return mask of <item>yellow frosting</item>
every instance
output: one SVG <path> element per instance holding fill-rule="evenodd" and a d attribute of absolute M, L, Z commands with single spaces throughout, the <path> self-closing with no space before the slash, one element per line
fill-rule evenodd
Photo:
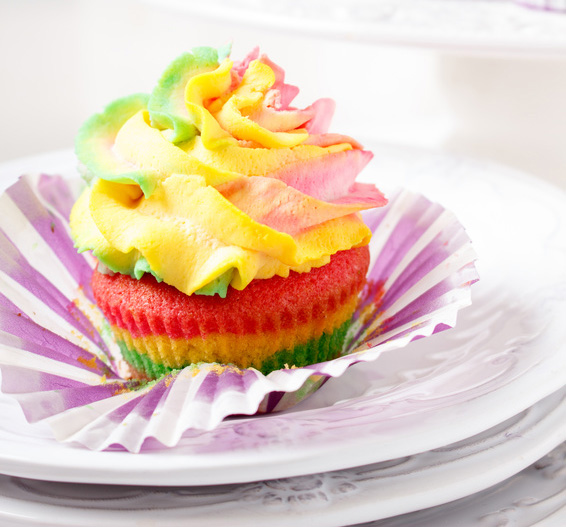
<path fill-rule="evenodd" d="M 71 232 L 80 251 L 89 250 L 113 271 L 138 276 L 140 268 L 187 294 L 198 292 L 220 278 L 240 290 L 253 280 L 278 275 L 286 277 L 291 270 L 302 272 L 327 264 L 331 254 L 368 243 L 371 233 L 358 214 L 360 210 L 385 203 L 376 189 L 358 188 L 351 178 L 341 181 L 340 168 L 351 159 L 362 166 L 371 155 L 358 149 L 356 143 L 340 136 L 329 144 L 328 137 L 308 130 L 318 111 L 330 111 L 327 101 L 300 111 L 283 101 L 292 87 L 284 83 L 282 73 L 263 57 L 234 65 L 228 58 L 214 65 L 215 50 L 200 48 L 191 55 L 179 58 L 167 71 L 143 108 L 139 95 L 133 105 L 127 98 L 87 121 L 80 133 L 76 150 L 92 180 L 71 212 Z M 174 98 L 184 93 L 184 102 Z M 162 100 L 169 93 L 172 100 Z"/>

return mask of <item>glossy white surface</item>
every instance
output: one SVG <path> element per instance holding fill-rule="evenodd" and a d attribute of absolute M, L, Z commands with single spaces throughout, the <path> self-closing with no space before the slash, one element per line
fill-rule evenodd
<path fill-rule="evenodd" d="M 83 485 L 45 482 L 0 476 L 0 525 L 98 526 L 103 523 L 125 527 L 141 525 L 178 526 L 246 526 L 259 524 L 287 527 L 291 517 L 293 524 L 330 527 L 350 525 L 391 516 L 441 504 L 481 490 L 515 474 L 548 452 L 566 438 L 566 430 L 562 424 L 566 418 L 566 391 L 564 389 L 517 416 L 473 438 L 430 452 L 382 463 L 321 474 L 235 485 L 204 487 L 153 488 L 149 487 Z M 517 526 L 534 525 L 534 520 L 561 509 L 566 501 L 564 495 L 552 496 L 564 483 L 564 444 L 523 474 L 513 477 L 499 488 L 445 507 L 372 524 L 382 526 L 474 525 L 481 521 L 483 525 L 505 525 L 504 519 L 522 518 Z M 443 523 L 449 516 L 455 523 Z M 523 483 L 527 476 L 529 485 Z"/>
<path fill-rule="evenodd" d="M 96 483 L 172 485 L 231 483 L 328 471 L 398 458 L 440 447 L 473 436 L 517 414 L 566 384 L 566 328 L 563 323 L 566 312 L 566 196 L 560 190 L 499 166 L 455 157 L 376 147 L 375 173 L 365 173 L 365 178 L 376 178 L 381 187 L 404 185 L 424 192 L 428 197 L 452 209 L 467 228 L 480 258 L 478 266 L 482 280 L 474 288 L 474 305 L 463 311 L 456 329 L 412 344 L 399 352 L 384 355 L 374 364 L 351 368 L 342 378 L 330 381 L 320 391 L 292 411 L 258 418 L 226 421 L 214 431 L 187 435 L 175 449 L 162 450 L 154 444 L 141 456 L 121 452 L 91 452 L 56 443 L 44 428 L 27 426 L 16 407 L 5 403 L 0 430 L 0 462 L 4 473 L 33 478 Z M 53 168 L 69 174 L 75 162 L 68 153 L 51 158 Z M 28 160 L 27 169 L 36 170 L 45 159 Z"/>

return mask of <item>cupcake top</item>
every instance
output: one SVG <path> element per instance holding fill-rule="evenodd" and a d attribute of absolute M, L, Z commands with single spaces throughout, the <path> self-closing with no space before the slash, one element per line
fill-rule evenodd
<path fill-rule="evenodd" d="M 228 50 L 203 47 L 182 55 L 168 66 L 150 95 L 137 94 L 117 100 L 85 122 L 77 136 L 76 151 L 88 185 L 71 212 L 71 232 L 79 252 L 90 250 L 108 270 L 139 278 L 146 272 L 188 294 L 218 294 L 224 297 L 229 286 L 242 290 L 254 279 L 287 276 L 290 270 L 302 272 L 327 264 L 333 253 L 368 244 L 371 233 L 358 214 L 361 210 L 385 205 L 386 199 L 373 185 L 356 183 L 354 178 L 373 156 L 350 137 L 326 133 L 335 106 L 330 99 L 321 99 L 301 110 L 290 106 L 299 89 L 284 82 L 284 71 L 255 49 L 243 61 L 235 62 L 228 58 Z"/>

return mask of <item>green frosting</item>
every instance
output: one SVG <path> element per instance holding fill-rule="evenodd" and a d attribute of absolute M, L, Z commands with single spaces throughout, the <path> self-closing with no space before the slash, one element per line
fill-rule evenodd
<path fill-rule="evenodd" d="M 196 75 L 217 69 L 219 61 L 224 58 L 229 50 L 222 48 L 218 50 L 208 47 L 193 48 L 192 52 L 183 54 L 173 61 L 165 71 L 151 94 L 148 104 L 148 109 L 152 127 L 172 130 L 167 139 L 176 144 L 192 139 L 197 133 L 197 129 L 192 122 L 185 105 L 185 87 L 188 81 Z"/>
<path fill-rule="evenodd" d="M 115 273 L 127 275 L 139 279 L 144 274 L 135 275 L 135 270 L 137 266 L 131 264 L 135 261 L 135 257 L 130 257 L 133 253 L 128 253 L 124 263 L 111 258 L 100 252 L 95 252 L 92 247 L 85 245 L 79 245 L 75 239 L 75 246 L 80 253 L 84 252 L 88 250 L 92 250 L 99 263 L 99 271 L 105 274 L 110 274 Z M 157 275 L 150 271 L 160 282 L 162 280 L 157 277 Z M 139 258 L 143 258 L 140 253 Z M 141 266 L 143 269 L 143 262 Z"/>
<path fill-rule="evenodd" d="M 217 294 L 222 298 L 226 298 L 227 293 L 229 285 L 231 281 L 233 273 L 233 269 L 230 269 L 215 279 L 199 289 L 195 291 L 195 294 L 210 296 Z"/>
<path fill-rule="evenodd" d="M 133 269 L 127 268 L 117 267 L 112 260 L 103 258 L 99 256 L 99 271 L 105 274 L 112 273 L 117 273 L 127 275 L 138 280 L 142 278 L 145 273 L 151 274 L 159 283 L 164 280 L 150 266 L 146 258 L 140 255 Z M 193 293 L 198 295 L 213 296 L 217 294 L 222 298 L 226 298 L 228 288 L 232 278 L 233 273 L 233 269 L 230 269 L 209 283 Z"/>
<path fill-rule="evenodd" d="M 156 273 L 152 270 L 146 258 L 140 255 L 138 260 L 137 260 L 132 273 L 131 276 L 139 280 L 146 273 L 152 274 L 158 282 L 162 282 L 162 278 Z"/>
<path fill-rule="evenodd" d="M 142 169 L 132 170 L 132 165 L 126 162 L 115 155 L 111 148 L 120 129 L 124 123 L 139 111 L 147 108 L 149 96 L 145 94 L 136 94 L 113 101 L 101 112 L 90 117 L 79 130 L 76 138 L 75 149 L 78 159 L 87 169 L 86 180 L 95 176 L 106 180 L 124 184 L 138 184 L 146 196 L 150 196 L 156 186 L 156 178 L 152 178 L 148 172 Z"/>
<path fill-rule="evenodd" d="M 147 198 L 154 191 L 157 180 L 152 172 L 144 169 L 133 169 L 131 165 L 115 155 L 111 147 L 114 143 L 117 135 L 124 123 L 139 111 L 148 109 L 152 126 L 159 129 L 171 131 L 167 139 L 176 144 L 192 139 L 198 131 L 190 120 L 185 104 L 185 86 L 189 79 L 196 75 L 215 69 L 218 65 L 230 52 L 230 45 L 216 49 L 209 47 L 199 47 L 178 57 L 164 72 L 151 95 L 137 94 L 119 99 L 111 103 L 101 112 L 90 117 L 78 131 L 75 146 L 77 157 L 84 166 L 83 175 L 88 182 L 95 177 L 123 184 L 138 184 Z"/>
<path fill-rule="evenodd" d="M 229 56 L 231 52 L 231 48 L 232 46 L 231 42 L 219 47 L 217 51 L 218 55 L 218 61 L 221 62 Z"/>

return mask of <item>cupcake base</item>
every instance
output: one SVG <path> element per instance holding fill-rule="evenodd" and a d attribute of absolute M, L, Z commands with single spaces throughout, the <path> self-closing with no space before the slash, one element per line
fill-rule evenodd
<path fill-rule="evenodd" d="M 257 369 L 265 375 L 274 370 L 296 367 L 301 367 L 334 359 L 340 355 L 346 343 L 346 337 L 352 321 L 349 320 L 331 333 L 323 333 L 320 338 L 311 340 L 303 344 L 298 344 L 294 348 L 280 350 L 266 359 Z M 126 342 L 119 340 L 118 342 L 123 358 L 133 367 L 140 377 L 147 377 L 152 380 L 167 374 L 176 369 L 159 363 L 153 362 L 147 354 L 139 353 L 134 349 L 129 348 Z"/>
<path fill-rule="evenodd" d="M 341 353 L 353 313 L 356 308 L 369 263 L 369 251 L 366 246 L 338 253 L 332 256 L 330 263 L 307 273 L 290 273 L 288 278 L 277 277 L 254 281 L 242 291 L 230 289 L 225 299 L 198 295 L 188 296 L 148 275 L 139 280 L 123 275 L 104 275 L 95 271 L 92 282 L 95 298 L 107 319 L 126 361 L 143 376 L 154 378 L 191 364 L 206 363 L 230 364 L 240 368 L 253 367 L 265 374 L 277 369 L 304 366 L 333 359 Z"/>

